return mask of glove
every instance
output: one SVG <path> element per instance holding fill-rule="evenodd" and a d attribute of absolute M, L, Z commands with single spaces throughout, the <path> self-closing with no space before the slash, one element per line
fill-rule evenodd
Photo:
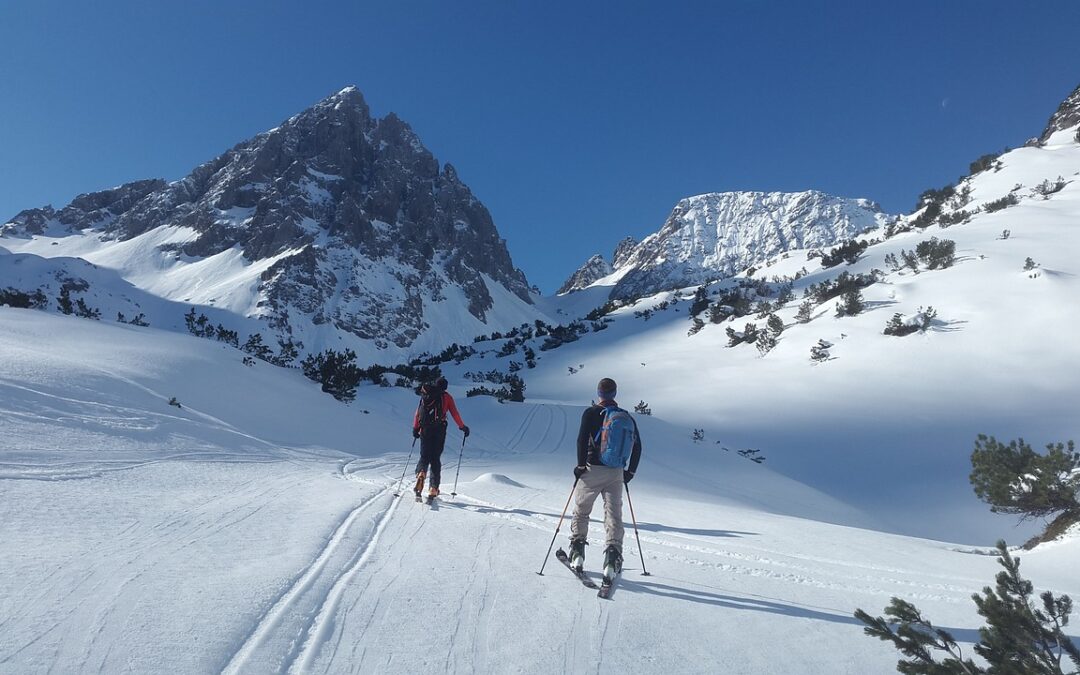
<path fill-rule="evenodd" d="M 460 428 L 460 429 L 463 434 L 463 436 L 467 438 L 470 434 L 470 430 L 468 426 L 466 425 Z"/>
<path fill-rule="evenodd" d="M 420 438 L 420 430 L 418 427 L 414 427 L 412 431 L 413 438 L 416 439 Z"/>
<path fill-rule="evenodd" d="M 576 466 L 573 471 L 575 479 L 580 479 L 588 470 L 587 464 L 582 466 Z"/>
<path fill-rule="evenodd" d="M 628 484 L 633 478 L 635 474 L 630 471 L 624 470 L 623 481 L 624 479 L 624 484 Z"/>

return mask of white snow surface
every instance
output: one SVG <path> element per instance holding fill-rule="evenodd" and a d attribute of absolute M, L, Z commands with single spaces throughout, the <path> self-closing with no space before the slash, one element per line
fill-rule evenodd
<path fill-rule="evenodd" d="M 244 366 L 236 349 L 174 332 L 73 318 L 40 311 L 0 308 L 0 561 L 0 673 L 72 672 L 297 673 L 525 672 L 858 673 L 891 671 L 897 654 L 865 636 L 850 614 L 857 606 L 878 613 L 893 595 L 909 599 L 967 643 L 980 623 L 969 595 L 991 581 L 997 564 L 979 550 L 862 529 L 875 518 L 735 454 L 690 441 L 682 428 L 655 417 L 638 416 L 646 451 L 631 490 L 641 538 L 640 550 L 628 526 L 626 568 L 609 602 L 600 600 L 553 560 L 537 575 L 572 485 L 573 439 L 586 402 L 501 404 L 451 388 L 473 433 L 463 447 L 453 431 L 444 454 L 443 498 L 432 507 L 392 496 L 410 453 L 408 430 L 415 399 L 409 391 L 364 386 L 353 404 L 338 404 L 295 371 L 262 364 Z M 1069 540 L 1023 555 L 1024 571 L 1042 588 L 1078 595 L 1073 567 L 1080 540 Z M 587 567 L 594 571 L 600 558 L 602 524 L 594 519 Z M 556 544 L 566 546 L 566 522 Z"/>

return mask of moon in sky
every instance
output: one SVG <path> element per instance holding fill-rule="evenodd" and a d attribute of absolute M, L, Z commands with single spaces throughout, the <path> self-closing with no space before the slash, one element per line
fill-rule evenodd
<path fill-rule="evenodd" d="M 943 109 L 948 107 L 950 99 L 947 97 L 941 100 L 941 106 Z"/>

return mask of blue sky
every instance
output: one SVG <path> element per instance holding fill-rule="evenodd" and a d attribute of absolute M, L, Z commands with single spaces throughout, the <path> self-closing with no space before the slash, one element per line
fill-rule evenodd
<path fill-rule="evenodd" d="M 0 0 L 0 219 L 45 203 L 61 206 L 77 194 L 147 177 L 179 178 L 201 163 L 351 83 L 359 86 L 377 116 L 393 111 L 410 123 L 441 162 L 450 162 L 491 211 L 516 263 L 544 292 L 551 292 L 593 252 L 608 254 L 621 238 L 655 232 L 680 197 L 711 191 L 817 189 L 845 196 L 872 198 L 890 212 L 909 211 L 921 190 L 953 181 L 981 154 L 1020 144 L 1038 133 L 1059 102 L 1080 82 L 1080 3 L 1076 2 L 525 2 L 327 2 L 76 2 Z"/>

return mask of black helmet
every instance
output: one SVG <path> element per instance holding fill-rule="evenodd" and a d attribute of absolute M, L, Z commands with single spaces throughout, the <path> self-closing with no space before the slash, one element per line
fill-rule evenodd
<path fill-rule="evenodd" d="M 446 391 L 448 387 L 448 380 L 444 377 L 440 377 L 436 380 L 435 384 L 441 391 Z"/>

